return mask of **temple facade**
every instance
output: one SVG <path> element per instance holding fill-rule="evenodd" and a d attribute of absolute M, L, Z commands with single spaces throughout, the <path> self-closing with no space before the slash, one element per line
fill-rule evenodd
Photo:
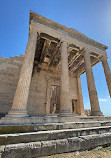
<path fill-rule="evenodd" d="M 107 46 L 97 42 L 89 38 L 83 34 L 72 28 L 68 28 L 31 11 L 30 14 L 29 33 L 29 37 L 26 49 L 25 55 L 21 55 L 20 57 L 11 57 L 8 59 L 0 58 L 0 115 L 2 116 L 6 115 L 9 117 L 16 117 L 39 116 L 47 116 L 54 115 L 65 116 L 80 115 L 85 116 L 84 107 L 82 94 L 81 81 L 80 76 L 86 72 L 87 82 L 89 94 L 91 109 L 91 116 L 101 116 L 103 115 L 100 109 L 96 88 L 93 74 L 92 67 L 100 62 L 102 62 L 109 92 L 111 98 L 111 74 L 109 66 L 107 60 L 107 56 L 106 52 Z"/>

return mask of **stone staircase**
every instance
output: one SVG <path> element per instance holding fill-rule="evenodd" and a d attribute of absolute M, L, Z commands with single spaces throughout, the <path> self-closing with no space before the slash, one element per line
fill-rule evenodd
<path fill-rule="evenodd" d="M 5 125 L 1 124 L 0 127 L 0 146 L 1 144 L 0 150 L 1 158 L 34 158 L 56 154 L 75 151 L 84 150 L 89 150 L 98 146 L 102 146 L 109 145 L 111 144 L 111 117 L 108 117 L 108 121 L 106 118 L 100 121 L 96 118 L 100 117 L 96 117 L 92 120 L 88 119 L 85 119 L 88 121 L 81 122 L 83 121 L 77 122 L 79 121 L 73 122 L 61 122 L 57 123 L 51 122 L 47 123 L 29 124 L 25 125 L 21 124 L 15 125 Z"/>

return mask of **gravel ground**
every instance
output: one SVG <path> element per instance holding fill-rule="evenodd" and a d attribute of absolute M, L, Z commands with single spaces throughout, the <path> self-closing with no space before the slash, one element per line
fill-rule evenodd
<path fill-rule="evenodd" d="M 63 154 L 59 154 L 50 156 L 42 157 L 45 158 L 111 158 L 111 145 L 110 147 L 106 147 L 106 148 L 99 147 L 89 151 L 86 151 L 78 152 L 79 151 L 75 152 L 67 153 Z"/>

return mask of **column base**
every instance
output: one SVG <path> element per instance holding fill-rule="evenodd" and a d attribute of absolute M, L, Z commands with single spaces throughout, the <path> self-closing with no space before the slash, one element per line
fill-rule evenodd
<path fill-rule="evenodd" d="M 70 117 L 68 116 L 73 116 L 73 113 L 71 111 L 67 111 L 61 110 L 59 112 L 59 116 Z"/>
<path fill-rule="evenodd" d="M 57 117 L 59 115 L 57 114 L 48 114 L 44 115 L 44 117 Z"/>
<path fill-rule="evenodd" d="M 102 112 L 100 111 L 91 111 L 91 116 L 104 116 Z"/>
<path fill-rule="evenodd" d="M 11 109 L 5 117 L 28 117 L 27 111 L 22 109 Z"/>

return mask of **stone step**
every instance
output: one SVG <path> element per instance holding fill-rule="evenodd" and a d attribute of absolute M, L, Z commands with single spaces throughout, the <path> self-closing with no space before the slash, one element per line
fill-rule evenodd
<path fill-rule="evenodd" d="M 48 156 L 50 155 L 63 153 L 75 151 L 85 150 L 89 150 L 96 147 L 100 146 L 104 146 L 108 144 L 111 144 L 111 133 L 101 133 L 103 134 L 98 134 L 83 136 L 76 137 L 72 137 L 65 139 L 51 140 L 35 142 L 24 143 L 16 144 L 5 145 L 1 146 L 0 150 L 0 154 L 1 158 L 20 158 L 34 158 L 44 156 Z"/>
<path fill-rule="evenodd" d="M 59 123 L 50 123 L 40 124 L 36 124 L 20 125 L 0 125 L 0 134 L 18 133 L 31 132 L 43 131 L 52 130 L 70 129 L 86 128 L 96 127 L 107 126 L 111 126 L 111 121 L 94 121 L 92 122 L 75 122 Z"/>
<path fill-rule="evenodd" d="M 55 130 L 45 131 L 31 132 L 27 133 L 23 133 L 9 134 L 0 134 L 0 145 L 14 144 L 21 143 L 35 142 L 40 141 L 47 141 L 52 140 L 63 139 L 63 138 L 65 139 L 73 137 L 77 137 L 90 135 L 106 133 L 111 132 L 111 126 L 105 126 L 103 127 L 96 127 L 88 128 L 72 129 Z"/>
<path fill-rule="evenodd" d="M 13 120 L 11 117 L 7 118 L 2 118 L 0 121 L 1 126 L 3 124 L 9 124 L 11 125 L 16 124 L 14 125 L 21 124 L 33 124 L 44 123 L 42 124 L 47 123 L 57 123 L 72 122 L 87 122 L 92 121 L 90 122 L 97 121 L 111 121 L 111 117 L 90 116 L 77 116 L 67 117 L 51 116 L 38 116 L 34 117 L 30 117 L 22 118 L 18 117 L 20 118 L 13 117 Z"/>

